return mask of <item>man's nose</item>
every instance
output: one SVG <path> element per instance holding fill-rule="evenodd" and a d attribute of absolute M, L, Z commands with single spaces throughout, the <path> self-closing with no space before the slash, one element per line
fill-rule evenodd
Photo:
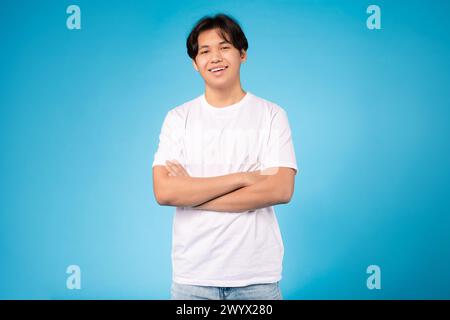
<path fill-rule="evenodd" d="M 216 50 L 215 49 L 212 53 L 212 62 L 218 62 L 222 61 L 222 59 L 221 52 Z"/>

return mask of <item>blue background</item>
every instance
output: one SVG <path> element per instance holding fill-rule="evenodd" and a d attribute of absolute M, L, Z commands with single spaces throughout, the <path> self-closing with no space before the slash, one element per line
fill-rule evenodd
<path fill-rule="evenodd" d="M 0 299 L 168 299 L 171 279 L 171 226 L 174 208 L 158 206 L 153 197 L 151 166 L 164 116 L 170 109 L 203 93 L 203 82 L 186 55 L 185 40 L 192 26 L 202 16 L 223 11 L 237 18 L 249 40 L 248 61 L 242 68 L 242 88 L 282 106 L 289 116 L 300 171 L 291 204 L 275 207 L 285 244 L 284 272 L 281 286 L 285 299 L 371 299 L 450 298 L 449 138 L 450 102 L 450 42 L 449 1 L 220 1 L 10 1 L 2 1 L 0 17 Z M 81 290 L 66 289 L 66 267 L 72 264 L 81 266 Z M 366 28 L 367 8 L 371 3 L 381 6 L 381 31 Z M 72 3 L 81 7 L 81 30 L 66 29 L 67 7 Z M 366 268 L 373 264 L 381 266 L 381 290 L 368 290 Z"/>

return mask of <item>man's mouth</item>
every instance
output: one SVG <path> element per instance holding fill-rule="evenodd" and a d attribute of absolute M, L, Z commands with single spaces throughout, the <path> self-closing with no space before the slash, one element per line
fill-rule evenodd
<path fill-rule="evenodd" d="M 221 66 L 219 67 L 215 67 L 207 70 L 210 72 L 217 73 L 218 73 L 228 68 L 228 66 Z"/>

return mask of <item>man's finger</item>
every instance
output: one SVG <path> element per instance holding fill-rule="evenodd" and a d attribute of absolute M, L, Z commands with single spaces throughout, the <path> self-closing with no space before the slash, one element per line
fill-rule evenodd
<path fill-rule="evenodd" d="M 172 172 L 174 176 L 185 176 L 189 177 L 190 176 L 182 165 L 176 160 L 171 160 L 173 161 L 166 160 L 167 168 Z"/>
<path fill-rule="evenodd" d="M 173 170 L 175 170 L 175 164 L 174 163 L 170 161 L 166 161 L 167 166 Z"/>
<path fill-rule="evenodd" d="M 176 171 L 173 169 L 173 165 L 169 162 L 171 161 L 166 161 L 166 164 L 168 165 L 165 166 L 166 168 L 169 172 L 170 173 L 173 175 L 176 175 Z"/>
<path fill-rule="evenodd" d="M 169 161 L 173 169 L 177 171 L 178 172 L 182 172 L 183 167 L 182 166 L 181 164 L 180 164 L 175 160 L 171 161 Z"/>
<path fill-rule="evenodd" d="M 176 169 L 177 167 L 177 173 L 178 171 L 181 175 L 188 176 L 189 176 L 187 172 L 184 167 L 180 164 L 175 164 Z"/>
<path fill-rule="evenodd" d="M 181 167 L 182 172 L 185 176 L 189 176 L 189 175 L 185 168 L 183 167 Z"/>
<path fill-rule="evenodd" d="M 175 173 L 169 166 L 165 166 L 168 172 L 169 176 L 172 175 L 176 174 Z"/>

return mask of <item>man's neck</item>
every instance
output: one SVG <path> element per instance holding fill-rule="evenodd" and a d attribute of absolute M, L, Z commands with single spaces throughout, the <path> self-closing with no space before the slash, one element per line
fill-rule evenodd
<path fill-rule="evenodd" d="M 239 84 L 237 87 L 231 88 L 227 90 L 221 89 L 216 89 L 208 87 L 205 88 L 205 97 L 208 103 L 213 106 L 220 108 L 229 106 L 238 102 L 246 95 L 246 93 Z"/>

